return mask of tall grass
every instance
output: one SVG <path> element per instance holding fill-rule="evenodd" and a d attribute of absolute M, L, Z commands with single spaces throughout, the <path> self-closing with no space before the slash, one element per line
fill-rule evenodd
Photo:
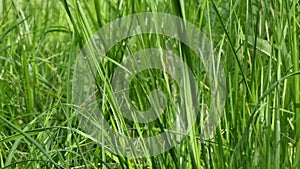
<path fill-rule="evenodd" d="M 235 1 L 181 0 L 166 1 L 100 0 L 81 1 L 71 0 L 33 1 L 17 0 L 2 0 L 3 11 L 0 16 L 0 168 L 7 168 L 279 168 L 299 168 L 300 150 L 300 85 L 299 75 L 300 3 L 295 0 L 284 1 L 256 0 Z M 202 114 L 208 110 L 200 109 L 197 123 L 187 137 L 172 149 L 159 155 L 146 158 L 128 158 L 116 155 L 105 149 L 102 145 L 96 144 L 90 136 L 79 126 L 78 117 L 74 110 L 78 107 L 72 104 L 72 82 L 75 60 L 83 46 L 98 29 L 117 18 L 140 12 L 161 12 L 176 15 L 196 25 L 213 43 L 214 51 L 225 69 L 227 88 L 226 106 L 220 122 L 210 139 L 201 140 Z M 106 88 L 123 56 L 144 48 L 168 48 L 174 46 L 174 50 L 187 64 L 196 76 L 202 98 L 199 102 L 205 103 L 210 101 L 210 86 L 206 71 L 188 47 L 168 37 L 158 35 L 144 34 L 129 38 L 115 45 L 108 53 L 107 63 L 102 69 L 103 77 L 99 75 L 100 97 L 106 97 L 111 94 Z M 104 115 L 116 131 L 122 132 L 126 135 L 142 136 L 150 136 L 162 131 L 172 123 L 172 111 L 166 116 L 148 124 L 132 123 L 113 110 L 109 103 L 102 103 Z M 161 87 L 167 94 L 172 88 L 170 77 L 156 71 L 147 71 L 138 76 L 132 86 L 136 88 L 130 92 L 136 108 L 143 110 L 149 107 L 145 94 L 156 87 Z M 128 126 L 132 127 L 132 131 L 122 130 Z M 154 79 L 160 82 L 155 83 Z"/>

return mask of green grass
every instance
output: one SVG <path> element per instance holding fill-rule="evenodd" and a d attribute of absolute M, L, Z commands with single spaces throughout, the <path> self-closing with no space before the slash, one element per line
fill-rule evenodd
<path fill-rule="evenodd" d="M 3 10 L 0 16 L 0 162 L 0 168 L 207 168 L 300 168 L 300 83 L 299 76 L 300 4 L 297 0 L 276 1 L 264 0 L 226 1 L 190 0 L 156 1 L 140 0 L 139 2 L 131 0 L 96 0 L 82 1 L 70 0 L 32 1 L 18 0 L 0 0 Z M 75 60 L 84 45 L 97 29 L 120 17 L 141 12 L 161 12 L 176 15 L 196 25 L 213 43 L 214 51 L 224 67 L 227 85 L 225 107 L 221 120 L 210 139 L 201 140 L 203 115 L 209 108 L 200 108 L 197 123 L 187 137 L 172 149 L 156 156 L 144 158 L 128 158 L 116 155 L 105 149 L 103 145 L 96 144 L 91 137 L 85 133 L 78 121 L 77 107 L 72 102 L 72 83 Z M 211 88 L 206 70 L 188 47 L 169 37 L 159 35 L 145 34 L 131 37 L 117 44 L 108 52 L 105 64 L 100 65 L 97 80 L 100 101 L 106 99 L 100 106 L 106 119 L 114 130 L 130 136 L 152 136 L 170 126 L 173 118 L 172 106 L 167 107 L 166 115 L 148 124 L 134 123 L 123 118 L 115 108 L 111 98 L 109 83 L 116 68 L 124 56 L 145 48 L 171 48 L 191 68 L 197 80 L 201 94 L 201 105 L 210 102 Z M 177 88 L 166 74 L 154 70 L 143 72 L 133 80 L 130 96 L 136 109 L 145 110 L 150 106 L 144 95 L 149 93 L 155 87 L 172 96 Z M 130 127 L 132 131 L 122 130 Z M 176 100 L 166 100 L 171 103 Z"/>

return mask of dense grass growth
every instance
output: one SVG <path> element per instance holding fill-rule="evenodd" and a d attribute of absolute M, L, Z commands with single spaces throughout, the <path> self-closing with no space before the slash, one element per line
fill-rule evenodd
<path fill-rule="evenodd" d="M 295 0 L 243 0 L 236 1 L 216 0 L 174 0 L 170 1 L 97 0 L 80 1 L 72 0 L 31 1 L 19 0 L 0 0 L 3 11 L 0 16 L 0 157 L 0 168 L 235 168 L 300 168 L 300 81 L 299 77 L 300 3 Z M 92 140 L 79 125 L 78 116 L 75 112 L 76 107 L 72 103 L 72 82 L 75 60 L 84 45 L 98 28 L 117 18 L 140 12 L 161 12 L 176 15 L 194 24 L 213 42 L 214 50 L 224 67 L 226 78 L 226 105 L 220 122 L 211 138 L 207 140 L 201 140 L 201 117 L 197 119 L 197 124 L 183 141 L 171 150 L 157 156 L 146 158 L 130 158 L 114 155 Z M 117 44 L 107 53 L 108 59 L 103 71 L 107 81 L 111 80 L 114 71 L 124 55 L 146 48 L 168 48 L 172 46 L 177 55 L 183 59 L 196 75 L 203 98 L 201 103 L 210 98 L 210 89 L 205 70 L 200 62 L 195 59 L 194 53 L 182 44 L 169 37 L 147 34 L 129 38 Z M 150 106 L 144 95 L 154 88 L 160 88 L 167 93 L 172 88 L 175 92 L 171 95 L 176 95 L 176 85 L 166 87 L 165 83 L 172 83 L 169 77 L 156 70 L 142 72 L 140 76 L 133 80 L 131 95 L 135 107 L 144 110 Z M 134 132 L 122 131 L 127 135 L 154 135 L 170 125 L 172 121 L 172 114 L 145 125 L 132 123 L 112 112 L 112 107 L 103 102 L 104 115 L 115 128 L 130 126 Z M 99 76 L 100 96 L 105 95 L 106 83 Z M 207 110 L 200 109 L 199 115 Z"/>

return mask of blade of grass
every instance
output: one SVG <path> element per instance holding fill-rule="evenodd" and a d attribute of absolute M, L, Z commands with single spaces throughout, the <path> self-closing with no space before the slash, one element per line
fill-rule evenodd
<path fill-rule="evenodd" d="M 246 86 L 246 88 L 248 92 L 250 95 L 251 97 L 251 91 L 248 84 L 243 70 L 240 62 L 238 58 L 237 54 L 230 37 L 224 24 L 222 19 L 216 6 L 214 2 L 215 1 L 211 1 L 214 9 L 222 26 L 223 30 L 224 31 L 229 42 L 231 48 L 234 54 L 236 60 L 238 64 L 239 69 L 241 73 L 243 81 Z"/>
<path fill-rule="evenodd" d="M 21 134 L 27 139 L 41 151 L 45 156 L 55 167 L 60 168 L 64 168 L 61 165 L 57 164 L 41 145 L 29 135 L 28 134 L 24 132 L 8 120 L 2 116 L 0 116 L 0 119 L 10 126 L 12 128 Z"/>

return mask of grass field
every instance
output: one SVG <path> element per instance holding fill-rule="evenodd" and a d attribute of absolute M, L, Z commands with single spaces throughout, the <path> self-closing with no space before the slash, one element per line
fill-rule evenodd
<path fill-rule="evenodd" d="M 152 168 L 261 168 L 265 169 L 300 168 L 300 70 L 299 65 L 300 53 L 300 3 L 295 0 L 185 0 L 158 0 L 154 1 L 146 0 L 53 0 L 49 1 L 33 0 L 0 0 L 1 9 L 0 18 L 0 168 Z M 183 140 L 170 150 L 156 156 L 136 158 L 130 158 L 114 154 L 95 142 L 85 131 L 80 124 L 73 100 L 72 90 L 75 62 L 81 50 L 98 29 L 120 17 L 143 12 L 159 12 L 175 15 L 196 25 L 208 38 L 214 47 L 214 53 L 223 65 L 226 79 L 225 98 L 225 107 L 219 123 L 210 138 L 201 140 L 203 114 L 212 108 L 200 108 L 196 122 L 191 131 Z M 202 100 L 198 103 L 211 103 L 211 88 L 206 71 L 190 49 L 172 38 L 161 35 L 142 34 L 134 36 L 116 44 L 108 53 L 106 62 L 99 70 L 102 74 L 96 77 L 99 90 L 97 97 L 100 101 L 104 116 L 115 131 L 133 137 L 153 136 L 171 125 L 173 121 L 172 106 L 167 108 L 165 116 L 147 124 L 134 123 L 122 117 L 109 102 L 102 99 L 112 97 L 108 87 L 115 69 L 126 54 L 147 48 L 168 48 L 167 43 L 173 46 L 173 50 L 191 69 L 199 86 Z M 156 70 L 142 72 L 131 84 L 130 96 L 136 109 L 145 110 L 150 106 L 145 95 L 155 88 L 159 88 L 170 96 L 175 95 L 178 86 L 171 84 L 170 77 Z M 175 94 L 169 90 L 174 89 Z"/>

